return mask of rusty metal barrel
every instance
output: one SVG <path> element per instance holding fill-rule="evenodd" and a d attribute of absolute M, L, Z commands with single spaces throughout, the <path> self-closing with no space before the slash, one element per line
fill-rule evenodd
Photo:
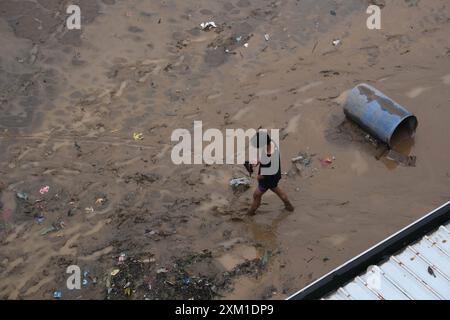
<path fill-rule="evenodd" d="M 392 146 L 392 139 L 398 130 L 406 130 L 412 136 L 414 135 L 418 125 L 418 120 L 411 112 L 373 87 L 367 84 L 359 84 L 348 93 L 344 107 L 344 112 L 347 117 L 356 123 L 364 130 L 374 137 L 385 143 L 389 146 Z"/>

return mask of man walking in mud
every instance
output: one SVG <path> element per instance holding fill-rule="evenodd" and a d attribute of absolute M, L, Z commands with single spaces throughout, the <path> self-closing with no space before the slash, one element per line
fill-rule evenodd
<path fill-rule="evenodd" d="M 273 192 L 284 202 L 286 210 L 292 212 L 294 209 L 286 194 L 278 185 L 278 184 L 281 179 L 281 165 L 279 149 L 266 132 L 260 131 L 256 135 L 256 147 L 259 151 L 260 148 L 266 148 L 266 153 L 262 152 L 263 156 L 260 160 L 269 160 L 267 161 L 259 161 L 255 164 L 250 165 L 253 167 L 259 166 L 257 179 L 258 181 L 258 185 L 253 195 L 253 203 L 248 211 L 248 215 L 255 215 L 261 203 L 262 196 L 269 190 Z"/>

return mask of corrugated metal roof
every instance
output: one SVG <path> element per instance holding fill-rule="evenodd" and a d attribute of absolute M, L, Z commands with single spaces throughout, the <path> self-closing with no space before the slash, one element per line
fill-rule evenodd
<path fill-rule="evenodd" d="M 440 300 L 450 300 L 450 223 L 445 226 L 440 226 L 437 230 L 418 241 L 406 247 L 403 251 L 390 257 L 387 261 L 382 262 L 378 265 L 369 267 L 367 272 L 362 275 L 358 276 L 348 283 L 323 299 L 328 300 Z"/>

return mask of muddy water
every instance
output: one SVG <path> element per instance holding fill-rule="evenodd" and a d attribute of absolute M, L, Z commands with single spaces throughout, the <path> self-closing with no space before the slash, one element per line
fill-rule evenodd
<path fill-rule="evenodd" d="M 0 3 L 0 34 L 5 43 L 0 49 L 0 180 L 5 186 L 1 196 L 0 297 L 5 298 L 28 298 L 51 299 L 53 290 L 61 290 L 65 299 L 105 298 L 107 279 L 120 254 L 154 261 L 148 274 L 134 274 L 135 280 L 155 276 L 156 270 L 171 267 L 175 258 L 207 249 L 213 252 L 209 268 L 192 267 L 191 273 L 223 274 L 243 262 L 268 257 L 267 266 L 256 276 L 243 274 L 233 279 L 233 286 L 219 293 L 226 298 L 283 298 L 447 200 L 450 180 L 447 125 L 450 54 L 448 40 L 450 11 L 446 1 L 432 0 L 412 6 L 402 1 L 387 4 L 383 12 L 383 31 L 370 31 L 365 28 L 365 1 L 162 1 L 79 1 L 83 16 L 81 32 L 64 29 L 65 1 L 21 1 L 5 0 Z M 280 128 L 284 134 L 281 143 L 283 173 L 290 171 L 291 161 L 301 150 L 316 155 L 307 174 L 284 176 L 281 184 L 297 209 L 289 215 L 274 194 L 267 194 L 257 216 L 248 219 L 244 214 L 250 203 L 252 190 L 236 196 L 228 187 L 228 180 L 246 174 L 240 166 L 174 166 L 170 159 L 172 129 L 181 128 L 192 130 L 193 120 L 202 120 L 204 128 Z M 420 126 L 407 151 L 418 158 L 416 168 L 400 167 L 374 157 L 380 152 L 343 114 L 340 102 L 344 92 L 359 82 L 369 82 L 417 115 Z M 65 267 L 77 263 L 92 276 L 89 286 L 79 291 L 65 290 Z M 215 21 L 219 28 L 207 32 L 199 29 L 200 22 Z M 42 236 L 43 230 L 62 220 L 65 227 Z M 318 158 L 335 157 L 332 165 L 324 168 Z M 17 192 L 28 192 L 28 201 L 15 197 Z M 133 140 L 133 133 L 143 133 L 143 140 Z M 39 194 L 41 186 L 50 186 L 47 194 Z M 343 41 L 338 48 L 331 44 L 335 38 Z"/>

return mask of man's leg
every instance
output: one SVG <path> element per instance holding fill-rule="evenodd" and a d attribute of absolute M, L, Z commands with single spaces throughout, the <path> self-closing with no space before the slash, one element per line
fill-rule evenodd
<path fill-rule="evenodd" d="M 267 191 L 261 190 L 260 191 L 259 185 L 254 192 L 253 195 L 253 202 L 249 210 L 248 211 L 248 215 L 255 215 L 256 211 L 259 207 L 261 203 L 262 195 Z"/>
<path fill-rule="evenodd" d="M 282 189 L 278 186 L 276 187 L 271 189 L 271 191 L 272 191 L 284 202 L 286 210 L 290 211 L 290 212 L 294 211 L 294 207 L 293 206 L 290 202 L 287 196 Z"/>

